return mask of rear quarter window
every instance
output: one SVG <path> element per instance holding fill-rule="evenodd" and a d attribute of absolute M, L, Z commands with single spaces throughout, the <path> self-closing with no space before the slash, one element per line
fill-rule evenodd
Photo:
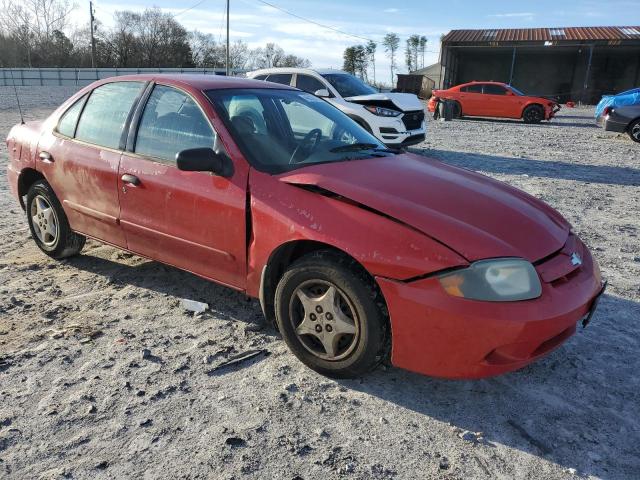
<path fill-rule="evenodd" d="M 70 137 L 74 136 L 78 118 L 88 94 L 82 97 L 78 100 L 61 116 L 56 130 L 61 134 Z"/>

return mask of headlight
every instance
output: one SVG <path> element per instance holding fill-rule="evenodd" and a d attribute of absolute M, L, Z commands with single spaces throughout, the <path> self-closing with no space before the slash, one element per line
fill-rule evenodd
<path fill-rule="evenodd" d="M 388 117 L 396 117 L 402 114 L 402 112 L 394 110 L 381 107 L 373 106 L 364 106 L 364 108 L 375 115 L 379 116 Z"/>
<path fill-rule="evenodd" d="M 505 259 L 485 260 L 476 262 L 467 268 L 442 275 L 438 278 L 445 291 L 451 295 L 468 299 L 497 302 L 502 301 L 517 301 L 538 298 L 541 294 L 542 290 L 540 281 L 536 271 L 532 264 L 525 259 Z"/>

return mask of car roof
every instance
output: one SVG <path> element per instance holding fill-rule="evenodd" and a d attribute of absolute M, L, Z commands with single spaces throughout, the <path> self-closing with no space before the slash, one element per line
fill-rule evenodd
<path fill-rule="evenodd" d="M 200 90 L 230 89 L 235 88 L 254 88 L 267 89 L 271 88 L 284 89 L 293 89 L 284 85 L 243 78 L 220 75 L 194 74 L 136 74 L 114 77 L 110 77 L 106 82 L 125 81 L 158 81 L 178 85 L 188 85 Z"/>
<path fill-rule="evenodd" d="M 314 73 L 322 75 L 331 74 L 343 74 L 348 75 L 348 73 L 344 71 L 335 69 L 315 69 L 309 68 L 287 67 L 275 67 L 271 68 L 268 68 L 256 70 L 248 73 L 254 75 L 268 74 L 283 73 L 291 73 L 310 74 Z"/>
<path fill-rule="evenodd" d="M 489 81 L 477 81 L 475 80 L 473 81 L 458 85 L 460 87 L 469 85 L 482 84 L 487 84 L 498 85 L 508 87 L 509 85 L 503 82 Z"/>

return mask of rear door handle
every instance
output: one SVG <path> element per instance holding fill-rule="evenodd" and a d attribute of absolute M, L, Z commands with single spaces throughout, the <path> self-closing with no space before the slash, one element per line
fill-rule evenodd
<path fill-rule="evenodd" d="M 128 174 L 123 174 L 121 178 L 121 180 L 125 183 L 127 183 L 136 186 L 140 184 L 140 182 L 139 178 L 134 175 Z"/>
<path fill-rule="evenodd" d="M 43 151 L 39 153 L 39 158 L 44 162 L 49 163 L 53 163 L 53 158 L 49 152 Z"/>

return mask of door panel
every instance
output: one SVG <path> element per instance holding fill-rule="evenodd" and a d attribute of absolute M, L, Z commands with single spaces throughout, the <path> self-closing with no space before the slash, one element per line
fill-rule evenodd
<path fill-rule="evenodd" d="M 176 152 L 189 148 L 208 147 L 226 155 L 225 151 L 206 116 L 194 98 L 179 89 L 157 84 L 151 93 L 140 118 L 135 141 L 130 148 L 135 151 L 123 154 L 119 169 L 120 220 L 130 250 L 243 290 L 246 283 L 246 200 L 247 170 L 238 169 L 230 179 L 216 176 L 208 172 L 187 172 L 179 170 L 175 163 Z"/>
<path fill-rule="evenodd" d="M 53 162 L 37 159 L 38 167 L 52 187 L 63 206 L 72 230 L 91 236 L 121 247 L 126 247 L 124 235 L 117 221 L 119 214 L 117 183 L 118 166 L 121 153 L 119 152 L 83 144 L 48 133 L 42 137 L 39 146 L 40 152 L 49 152 Z"/>
<path fill-rule="evenodd" d="M 144 82 L 117 81 L 96 87 L 91 93 L 75 102 L 61 117 L 55 129 L 44 134 L 39 142 L 37 166 L 51 185 L 63 206 L 73 230 L 122 247 L 126 245 L 125 237 L 118 222 L 119 213 L 118 192 L 118 166 L 123 145 L 124 130 L 132 110 L 145 86 Z"/>
<path fill-rule="evenodd" d="M 509 107 L 510 103 L 507 95 L 507 91 L 503 86 L 494 84 L 485 84 L 483 91 L 485 100 L 487 115 L 497 117 L 509 117 Z"/>
<path fill-rule="evenodd" d="M 175 166 L 123 153 L 120 168 L 120 196 L 121 212 L 120 221 L 126 236 L 128 248 L 132 251 L 238 288 L 244 288 L 246 280 L 246 228 L 245 221 L 246 181 L 221 178 L 205 172 L 182 172 Z M 124 174 L 134 175 L 139 181 L 138 185 L 126 184 L 121 178 Z"/>
<path fill-rule="evenodd" d="M 484 103 L 484 97 L 482 94 L 482 85 L 477 84 L 466 87 L 459 95 L 460 101 L 464 115 L 477 116 L 486 115 L 486 106 Z"/>

